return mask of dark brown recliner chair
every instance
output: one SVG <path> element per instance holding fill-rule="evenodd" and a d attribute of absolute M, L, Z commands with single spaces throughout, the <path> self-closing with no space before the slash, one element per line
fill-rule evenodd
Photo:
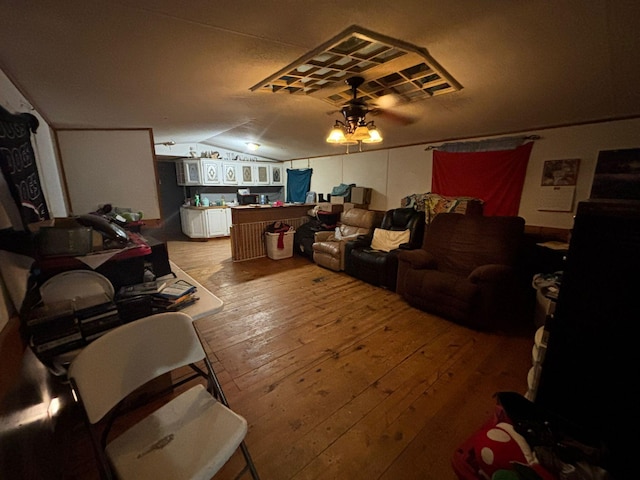
<path fill-rule="evenodd" d="M 519 253 L 523 242 L 525 221 L 522 217 L 465 215 L 454 213 L 443 213 L 436 216 L 426 230 L 424 243 L 421 249 L 400 251 L 397 284 L 397 291 L 410 305 L 477 330 L 510 329 L 524 323 L 527 308 L 526 293 L 530 289 L 519 269 Z"/>
<path fill-rule="evenodd" d="M 372 241 L 377 229 L 367 235 L 360 236 L 354 241 L 347 242 L 345 249 L 345 273 L 371 284 L 386 288 L 392 291 L 396 291 L 396 284 L 398 264 L 397 256 L 400 249 L 411 249 L 420 248 L 424 237 L 425 219 L 425 211 L 417 211 L 413 208 L 397 208 L 386 212 L 380 225 L 379 230 L 398 232 L 408 231 L 409 235 L 408 241 L 389 251 L 372 249 Z"/>

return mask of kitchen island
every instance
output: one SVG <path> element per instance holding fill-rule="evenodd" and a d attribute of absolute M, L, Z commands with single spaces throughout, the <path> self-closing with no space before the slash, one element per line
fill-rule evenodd
<path fill-rule="evenodd" d="M 205 239 L 224 236 L 229 236 L 230 233 L 229 228 L 231 221 L 230 208 L 226 206 L 187 206 L 183 205 L 180 209 L 181 226 L 184 234 L 193 239 Z"/>
<path fill-rule="evenodd" d="M 309 220 L 307 212 L 313 208 L 316 204 L 287 204 L 277 207 L 269 205 L 255 205 L 237 206 L 231 208 L 231 216 L 232 222 L 230 231 L 232 255 L 232 261 L 240 261 L 263 257 L 267 256 L 264 234 L 268 226 L 277 221 L 287 224 L 296 229 Z"/>

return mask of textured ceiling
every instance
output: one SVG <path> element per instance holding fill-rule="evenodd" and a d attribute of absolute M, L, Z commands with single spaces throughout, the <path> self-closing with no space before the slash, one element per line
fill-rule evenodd
<path fill-rule="evenodd" d="M 378 149 L 640 115 L 640 35 L 635 21 L 640 17 L 640 2 L 615 0 L 545 2 L 528 0 L 496 1 L 382 1 L 320 2 L 281 1 L 139 0 L 135 2 L 82 0 L 50 1 L 1 0 L 3 23 L 0 33 L 0 67 L 53 127 L 129 128 L 153 127 L 155 142 L 200 143 L 243 152 L 247 141 L 260 142 L 259 156 L 282 160 L 343 153 L 344 147 L 326 144 L 325 137 L 338 114 L 329 114 L 333 106 L 317 96 L 274 93 L 267 88 L 251 89 L 354 25 L 422 48 L 463 87 L 458 91 L 397 105 L 394 111 L 416 120 L 408 126 L 381 115 L 374 120 L 386 139 Z M 167 147 L 158 147 L 158 153 L 170 153 Z"/>

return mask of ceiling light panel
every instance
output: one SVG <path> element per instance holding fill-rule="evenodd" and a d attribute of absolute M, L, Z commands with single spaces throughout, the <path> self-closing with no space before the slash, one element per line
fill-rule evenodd
<path fill-rule="evenodd" d="M 375 100 L 385 95 L 392 94 L 402 97 L 407 103 L 460 90 L 462 86 L 423 48 L 370 31 L 357 26 L 352 26 L 343 32 L 266 79 L 251 87 L 251 91 L 260 91 L 311 96 L 325 101 L 335 106 L 341 106 L 351 98 L 352 90 L 344 81 L 355 75 L 365 77 L 365 82 L 359 90 L 365 100 Z"/>

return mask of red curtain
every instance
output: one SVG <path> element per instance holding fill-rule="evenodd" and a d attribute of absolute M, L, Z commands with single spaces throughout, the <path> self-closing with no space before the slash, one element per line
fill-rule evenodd
<path fill-rule="evenodd" d="M 433 160 L 432 192 L 447 196 L 470 196 L 482 199 L 484 203 L 484 214 L 490 216 L 506 216 L 517 215 L 527 166 L 533 142 L 529 142 L 511 150 L 454 153 L 434 150 Z"/>

